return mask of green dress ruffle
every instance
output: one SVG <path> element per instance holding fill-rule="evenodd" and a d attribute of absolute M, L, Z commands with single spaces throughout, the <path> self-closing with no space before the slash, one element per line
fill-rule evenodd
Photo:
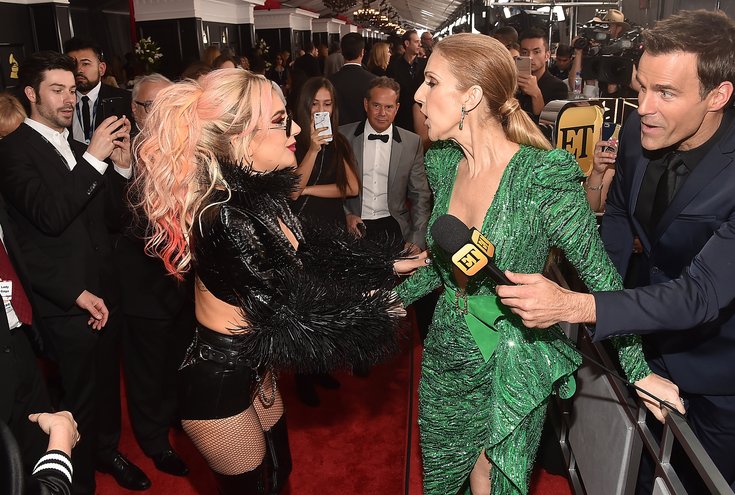
<path fill-rule="evenodd" d="M 425 344 L 419 393 L 419 420 L 424 471 L 424 495 L 469 494 L 468 477 L 481 451 L 485 450 L 493 466 L 491 473 L 492 494 L 523 494 L 528 492 L 529 479 L 540 437 L 549 396 L 554 393 L 566 398 L 574 393 L 573 373 L 581 363 L 579 355 L 560 340 L 565 338 L 557 326 L 545 330 L 527 329 L 515 315 L 498 320 L 497 327 L 500 337 L 494 353 L 486 363 L 468 329 L 463 316 L 447 298 L 440 297 Z M 597 232 L 596 223 L 580 183 L 582 174 L 573 156 L 562 150 L 546 151 L 523 145 L 507 165 L 481 230 L 496 246 L 495 260 L 500 268 L 522 273 L 541 273 L 551 247 L 561 248 L 589 289 L 595 291 L 622 289 L 621 279 L 608 257 Z M 426 156 L 427 175 L 434 194 L 435 203 L 428 227 L 441 215 L 446 214 L 462 151 L 455 143 L 436 143 Z M 405 306 L 442 285 L 448 290 L 458 290 L 452 275 L 451 262 L 428 233 L 427 241 L 434 263 L 422 268 L 398 286 L 397 290 Z M 628 380 L 635 381 L 650 374 L 637 337 L 626 337 L 613 340 Z M 494 285 L 487 278 L 480 282 L 471 280 L 466 290 L 467 294 L 493 294 Z"/>

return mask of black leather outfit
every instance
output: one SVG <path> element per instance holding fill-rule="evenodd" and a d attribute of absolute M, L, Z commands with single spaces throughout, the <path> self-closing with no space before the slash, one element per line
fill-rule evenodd
<path fill-rule="evenodd" d="M 260 174 L 232 164 L 220 164 L 226 187 L 214 192 L 196 217 L 190 241 L 195 274 L 214 296 L 241 309 L 247 323 L 244 328 L 232 328 L 233 335 L 225 335 L 200 326 L 181 370 L 182 418 L 187 419 L 210 419 L 227 417 L 242 411 L 250 405 L 259 379 L 267 369 L 289 369 L 301 372 L 321 372 L 358 365 L 372 365 L 393 353 L 397 347 L 397 317 L 388 313 L 395 300 L 390 289 L 392 282 L 392 262 L 400 253 L 400 246 L 376 246 L 364 244 L 338 229 L 328 232 L 301 226 L 289 208 L 288 199 L 299 179 L 290 169 Z M 279 219 L 289 228 L 299 242 L 299 250 L 295 250 L 280 228 Z M 273 395 L 271 390 L 260 390 L 266 400 Z"/>

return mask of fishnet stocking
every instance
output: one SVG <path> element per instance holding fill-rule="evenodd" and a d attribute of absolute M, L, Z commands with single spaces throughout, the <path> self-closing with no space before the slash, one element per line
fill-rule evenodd
<path fill-rule="evenodd" d="M 283 414 L 284 407 L 280 391 L 276 390 L 274 402 L 268 407 L 262 400 L 260 391 L 257 390 L 253 401 L 253 405 L 261 424 L 263 431 L 268 431 L 276 424 Z M 267 372 L 262 381 L 262 387 L 266 400 L 270 402 L 273 392 L 273 375 L 271 371 Z"/>
<path fill-rule="evenodd" d="M 221 419 L 199 420 L 182 420 L 182 426 L 187 434 L 205 458 L 208 464 L 215 472 L 226 475 L 236 475 L 253 470 L 261 464 L 266 452 L 266 447 L 262 427 L 256 409 L 252 406 L 237 415 Z M 281 413 L 283 408 L 281 401 Z"/>

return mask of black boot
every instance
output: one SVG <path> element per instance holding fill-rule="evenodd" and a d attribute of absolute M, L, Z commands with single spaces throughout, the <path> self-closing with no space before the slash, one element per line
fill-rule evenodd
<path fill-rule="evenodd" d="M 292 469 L 292 462 L 289 444 L 285 413 L 270 430 L 264 432 L 265 434 L 266 442 L 270 464 L 270 494 L 275 495 L 279 493 L 285 485 Z"/>
<path fill-rule="evenodd" d="M 225 475 L 213 471 L 216 481 L 218 495 L 264 495 L 268 494 L 268 482 L 265 462 L 262 462 L 258 467 L 251 471 L 236 475 Z"/>

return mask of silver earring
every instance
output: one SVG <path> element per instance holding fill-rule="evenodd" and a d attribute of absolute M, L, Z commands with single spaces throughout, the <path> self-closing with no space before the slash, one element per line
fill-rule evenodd
<path fill-rule="evenodd" d="M 464 104 L 461 108 L 461 118 L 459 124 L 459 130 L 462 130 L 465 117 L 467 113 Z"/>

